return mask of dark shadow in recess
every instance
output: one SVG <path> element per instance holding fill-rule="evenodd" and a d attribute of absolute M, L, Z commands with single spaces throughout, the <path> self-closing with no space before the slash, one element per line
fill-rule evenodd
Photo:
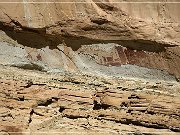
<path fill-rule="evenodd" d="M 107 39 L 101 40 L 96 40 L 85 37 L 74 37 L 70 35 L 51 35 L 46 34 L 46 30 L 45 28 L 37 29 L 28 28 L 24 27 L 22 29 L 24 30 L 20 31 L 14 31 L 14 28 L 10 27 L 11 26 L 6 26 L 2 23 L 0 23 L 0 30 L 2 30 L 11 38 L 21 44 L 25 46 L 39 49 L 44 47 L 49 46 L 50 49 L 56 49 L 58 45 L 63 43 L 68 46 L 72 48 L 72 50 L 76 51 L 77 50 L 83 45 L 89 45 L 101 43 L 101 44 L 114 43 L 118 44 L 125 47 L 135 50 L 141 50 L 151 52 L 162 52 L 166 50 L 165 47 L 172 47 L 172 45 L 158 43 L 154 41 L 144 40 L 139 39 L 135 40 L 105 40 Z"/>

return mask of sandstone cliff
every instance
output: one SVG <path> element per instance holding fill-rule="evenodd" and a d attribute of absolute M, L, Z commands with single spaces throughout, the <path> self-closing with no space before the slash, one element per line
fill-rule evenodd
<path fill-rule="evenodd" d="M 149 2 L 126 0 L 66 0 L 62 1 L 58 0 L 18 0 L 14 1 L 8 0 L 4 1 L 0 0 L 0 5 L 0 134 L 64 134 L 68 133 L 89 134 L 173 134 L 180 131 L 180 86 L 179 82 L 180 76 L 180 3 L 176 0 L 153 0 Z"/>
<path fill-rule="evenodd" d="M 9 55 L 7 56 L 14 60 L 5 60 L 2 56 L 1 64 L 11 65 L 23 67 L 27 67 L 26 65 L 33 67 L 32 63 L 40 65 L 44 70 L 59 69 L 74 71 L 83 71 L 84 67 L 89 72 L 94 70 L 88 62 L 90 58 L 91 61 L 97 63 L 97 71 L 94 73 L 104 73 L 100 69 L 106 70 L 112 74 L 112 68 L 108 68 L 107 65 L 110 65 L 119 69 L 124 68 L 120 65 L 136 65 L 139 67 L 162 70 L 178 77 L 180 76 L 179 63 L 180 63 L 179 54 L 180 36 L 179 32 L 180 28 L 179 23 L 180 19 L 179 14 L 179 3 L 174 3 L 177 1 L 160 2 L 152 1 L 156 3 L 127 3 L 129 2 L 117 3 L 121 1 L 111 0 L 104 1 L 98 0 L 69 1 L 65 1 L 58 3 L 60 1 L 42 1 L 38 3 L 38 1 L 20 0 L 15 3 L 8 1 L 0 4 L 0 17 L 1 41 L 1 49 L 7 48 L 11 49 L 6 53 L 2 52 L 1 55 Z M 12 50 L 16 50 L 21 53 L 12 54 Z M 106 49 L 111 46 L 113 46 L 107 54 Z M 117 70 L 118 75 L 121 71 Z M 92 51 L 88 52 L 90 47 Z M 13 47 L 10 45 L 16 45 Z"/>
<path fill-rule="evenodd" d="M 180 103 L 179 98 L 180 88 L 180 84 L 176 82 L 167 82 L 137 81 L 122 79 L 108 78 L 77 74 L 50 74 L 28 70 L 21 70 L 17 68 L 0 66 L 0 114 L 0 134 L 21 135 L 31 134 L 34 135 L 44 134 L 48 135 L 50 134 L 54 135 L 59 134 L 85 134 L 100 135 L 105 134 L 142 135 L 146 134 L 155 135 L 178 135 L 180 131 Z"/>

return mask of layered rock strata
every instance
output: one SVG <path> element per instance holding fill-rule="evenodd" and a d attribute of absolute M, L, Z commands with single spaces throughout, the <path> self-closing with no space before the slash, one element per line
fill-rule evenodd
<path fill-rule="evenodd" d="M 130 133 L 135 134 L 177 134 L 180 130 L 179 124 L 180 119 L 179 115 L 180 111 L 179 92 L 180 88 L 179 83 L 166 82 L 162 83 L 149 82 L 104 78 L 95 77 L 91 76 L 74 74 L 49 74 L 30 71 L 18 70 L 20 69 L 3 67 L 5 69 L 1 69 L 0 106 L 1 106 L 0 113 L 0 117 L 1 121 L 0 125 L 1 133 L 18 134 L 45 134 L 70 133 L 77 132 L 75 133 L 105 134 L 103 133 L 116 134 L 122 133 L 126 134 Z"/>
<path fill-rule="evenodd" d="M 179 2 L 174 0 L 160 1 L 155 0 L 148 2 L 141 1 L 93 0 L 72 0 L 58 1 L 52 0 L 44 1 L 21 0 L 13 1 L 8 0 L 0 2 L 0 134 L 20 135 L 25 134 L 95 134 L 176 134 L 180 133 L 180 96 L 179 98 L 180 86 L 179 82 L 180 74 L 180 17 Z"/>
<path fill-rule="evenodd" d="M 24 51 L 19 52 L 23 61 L 20 66 L 16 59 L 5 64 L 25 67 L 28 67 L 22 64 L 23 62 L 32 67 L 35 65 L 41 65 L 40 69 L 36 67 L 39 71 L 43 68 L 47 71 L 53 69 L 58 69 L 70 71 L 82 71 L 83 66 L 86 67 L 91 67 L 87 63 L 83 63 L 79 55 L 87 52 L 93 47 L 91 54 L 96 54 L 99 60 L 103 59 L 99 63 L 106 66 L 110 65 L 117 67 L 128 64 L 153 69 L 163 70 L 179 78 L 180 74 L 179 69 L 179 41 L 180 37 L 179 32 L 179 3 L 173 0 L 164 2 L 165 1 L 153 1 L 149 3 L 138 1 L 138 3 L 130 1 L 123 1 L 109 0 L 105 1 L 97 0 L 69 1 L 36 1 L 24 1 L 20 0 L 14 3 L 10 1 L 2 2 L 0 5 L 0 14 L 1 44 L 11 46 L 16 46 L 11 48 L 13 51 L 18 46 L 20 46 L 26 50 L 26 54 Z M 119 45 L 111 55 L 104 58 L 110 53 L 106 53 L 105 49 L 99 49 L 98 55 L 96 51 L 96 46 L 90 47 L 87 45 L 102 44 L 113 46 L 112 43 Z M 69 46 L 69 48 L 64 50 L 58 45 Z M 15 59 L 10 55 L 14 53 L 11 51 L 8 52 L 10 59 Z M 2 57 L 6 57 L 6 55 L 1 53 Z M 95 69 L 89 68 L 90 72 Z M 155 78 L 159 78 L 154 73 Z M 86 49 L 81 47 L 85 45 Z M 106 71 L 106 67 L 102 68 Z M 98 70 L 95 74 L 98 74 Z M 59 61 L 64 61 L 60 63 Z M 4 51 L 3 46 L 2 49 Z"/>

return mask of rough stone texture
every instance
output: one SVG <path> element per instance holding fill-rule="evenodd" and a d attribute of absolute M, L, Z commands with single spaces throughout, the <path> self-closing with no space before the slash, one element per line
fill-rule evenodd
<path fill-rule="evenodd" d="M 71 74 L 67 73 L 61 74 L 50 74 L 39 72 L 22 70 L 17 68 L 2 66 L 0 72 L 0 107 L 0 129 L 1 133 L 18 134 L 55 134 L 59 133 L 66 134 L 76 133 L 81 134 L 159 134 L 178 134 L 180 131 L 180 102 L 179 100 L 180 84 L 176 82 L 161 82 L 137 81 L 112 78 L 102 78 L 93 76 L 78 74 Z"/>
<path fill-rule="evenodd" d="M 104 65 L 103 69 L 105 70 L 107 65 L 118 66 L 128 64 L 142 67 L 162 70 L 176 76 L 178 79 L 180 76 L 179 66 L 180 61 L 179 56 L 180 47 L 179 20 L 179 3 L 169 3 L 177 1 L 173 0 L 168 0 L 167 3 L 154 0 L 155 3 L 133 3 L 115 3 L 121 1 L 113 0 L 108 0 L 104 1 L 100 0 L 84 0 L 80 2 L 77 0 L 69 1 L 65 1 L 62 3 L 54 3 L 58 1 L 48 0 L 52 3 L 44 3 L 48 1 L 42 1 L 39 3 L 33 3 L 39 1 L 19 0 L 18 3 L 0 3 L 0 28 L 2 31 L 0 40 L 6 45 L 4 42 L 8 42 L 12 47 L 12 45 L 24 47 L 27 53 L 25 59 L 30 59 L 30 63 L 27 63 L 27 60 L 23 61 L 24 62 L 32 67 L 36 65 L 40 66 L 39 70 L 64 71 L 82 71 L 82 67 L 92 66 L 87 63 L 81 63 L 81 54 L 97 55 L 98 63 Z M 86 45 L 101 44 L 99 43 L 108 44 L 110 47 L 114 43 L 121 46 L 113 48 L 112 54 L 106 53 L 105 49 L 97 49 L 93 46 L 91 47 Z M 28 67 L 15 61 L 6 62 L 14 66 Z M 24 55 L 24 51 L 23 53 L 18 55 Z M 15 59 L 10 56 L 10 59 Z M 82 47 L 84 44 L 86 47 Z"/>
<path fill-rule="evenodd" d="M 180 9 L 180 3 L 169 3 L 177 1 L 173 0 L 152 0 L 156 3 L 144 3 L 140 0 L 136 3 L 127 3 L 133 1 L 127 0 L 122 3 L 118 0 L 75 0 L 66 0 L 61 3 L 54 0 L 33 1 L 31 0 L 18 0 L 14 3 L 10 0 L 4 2 L 0 2 L 0 134 L 20 135 L 25 134 L 76 134 L 166 134 L 178 134 L 180 131 L 180 86 L 179 82 L 180 76 Z"/>

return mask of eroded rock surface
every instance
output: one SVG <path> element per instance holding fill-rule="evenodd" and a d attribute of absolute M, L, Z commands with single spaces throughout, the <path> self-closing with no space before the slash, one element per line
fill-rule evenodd
<path fill-rule="evenodd" d="M 14 132 L 21 134 L 44 134 L 68 133 L 75 132 L 83 134 L 87 133 L 94 134 L 105 134 L 103 133 L 116 134 L 122 133 L 126 134 L 130 133 L 134 134 L 138 133 L 143 134 L 147 133 L 152 134 L 175 134 L 180 131 L 180 115 L 180 106 L 179 95 L 180 87 L 179 83 L 173 82 L 155 82 L 139 81 L 111 78 L 103 78 L 92 76 L 76 74 L 50 74 L 32 71 L 26 71 L 15 68 L 1 67 L 1 77 L 0 81 L 1 85 L 0 90 L 0 107 L 1 105 L 0 116 L 1 122 L 0 126 L 1 132 L 6 132 L 10 134 Z"/>
<path fill-rule="evenodd" d="M 178 134 L 180 131 L 180 86 L 179 82 L 180 76 L 180 9 L 180 3 L 174 0 L 160 1 L 154 0 L 149 3 L 138 1 L 138 3 L 130 1 L 108 0 L 67 0 L 60 3 L 56 0 L 41 1 L 23 0 L 18 0 L 14 2 L 7 0 L 4 2 L 0 2 L 0 134 L 8 134 L 12 135 L 31 134 L 102 134 Z"/>
<path fill-rule="evenodd" d="M 0 4 L 0 22 L 1 36 L 0 41 L 2 53 L 1 64 L 7 65 L 11 65 L 20 67 L 48 71 L 55 70 L 78 71 L 82 72 L 85 67 L 89 72 L 96 71 L 92 74 L 102 74 L 100 70 L 95 71 L 92 67 L 93 62 L 90 64 L 82 59 L 82 54 L 87 54 L 91 57 L 97 56 L 93 63 L 100 65 L 98 69 L 106 71 L 108 64 L 118 68 L 122 65 L 135 65 L 144 68 L 162 70 L 178 78 L 180 75 L 179 69 L 180 65 L 179 44 L 180 40 L 179 27 L 179 4 L 174 0 L 170 0 L 166 2 L 162 1 L 152 1 L 155 3 L 129 3 L 130 1 L 119 3 L 121 1 L 111 0 L 104 1 L 98 0 L 68 1 L 64 1 L 60 3 L 56 1 L 40 1 L 20 0 L 15 3 L 8 1 Z M 113 46 L 115 43 L 117 47 L 110 49 L 111 53 L 107 53 L 106 49 Z M 115 69 L 111 68 L 106 72 L 110 72 L 112 75 Z M 163 78 L 153 73 L 156 79 Z M 10 50 L 4 54 L 5 48 L 10 48 Z M 4 57 L 7 58 L 7 54 L 9 58 L 4 63 Z M 18 49 L 18 53 L 12 51 Z M 101 47 L 98 51 L 97 46 Z M 17 55 L 16 59 L 13 54 Z M 104 50 L 101 46 L 104 45 Z M 120 74 L 118 72 L 113 74 Z"/>

